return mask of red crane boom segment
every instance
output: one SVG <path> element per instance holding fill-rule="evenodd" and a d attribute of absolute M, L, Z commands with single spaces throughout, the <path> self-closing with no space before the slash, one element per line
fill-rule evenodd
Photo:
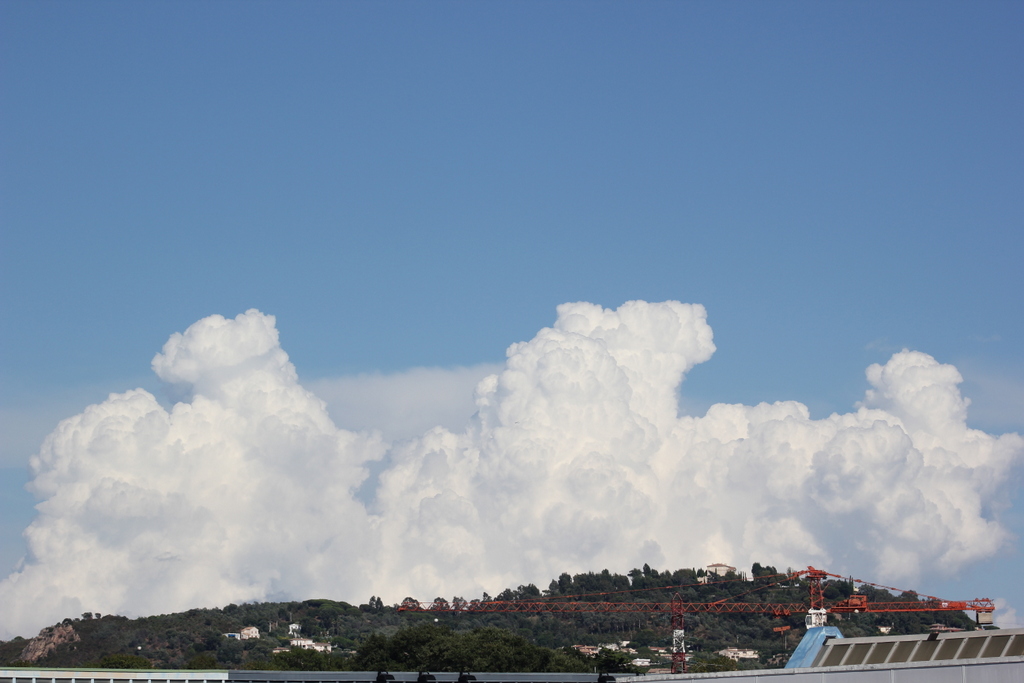
<path fill-rule="evenodd" d="M 770 614 L 777 617 L 789 616 L 795 613 L 810 612 L 809 620 L 819 615 L 823 626 L 825 614 L 956 611 L 974 611 L 980 614 L 991 614 L 995 608 L 994 602 L 987 598 L 964 601 L 950 601 L 926 595 L 924 600 L 900 602 L 870 602 L 865 595 L 855 594 L 843 600 L 830 604 L 825 603 L 822 581 L 828 577 L 841 579 L 845 577 L 810 567 L 786 576 L 784 580 L 807 577 L 810 603 L 773 603 L 729 602 L 732 598 L 711 602 L 685 602 L 677 592 L 670 602 L 535 600 L 488 601 L 438 600 L 428 603 L 408 599 L 399 606 L 399 611 L 405 611 L 461 614 L 502 613 L 652 613 L 669 615 L 673 631 L 672 672 L 685 671 L 685 650 L 683 646 L 683 626 L 685 614 L 704 613 L 730 614 L 734 613 L 757 614 Z"/>
<path fill-rule="evenodd" d="M 933 596 L 921 596 L 924 600 L 908 601 L 870 602 L 865 595 L 855 594 L 841 601 L 826 604 L 821 583 L 827 576 L 844 580 L 844 577 L 810 567 L 786 576 L 784 581 L 806 576 L 809 583 L 810 603 L 776 603 L 730 602 L 730 598 L 712 602 L 685 602 L 677 594 L 670 602 L 544 600 L 519 600 L 455 601 L 437 600 L 429 603 L 406 600 L 399 607 L 399 611 L 466 613 L 656 613 L 675 614 L 698 613 L 724 613 L 770 614 L 782 617 L 811 610 L 823 610 L 827 613 L 862 613 L 960 611 L 992 612 L 995 608 L 993 600 L 986 598 L 963 601 L 943 600 Z"/>

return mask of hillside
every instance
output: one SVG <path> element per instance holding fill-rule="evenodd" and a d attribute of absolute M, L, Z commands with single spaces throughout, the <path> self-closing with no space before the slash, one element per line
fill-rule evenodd
<path fill-rule="evenodd" d="M 155 668 L 253 668 L 365 670 L 381 668 L 402 669 L 544 670 L 555 671 L 591 670 L 595 665 L 563 647 L 627 641 L 642 655 L 659 656 L 646 648 L 670 646 L 669 618 L 662 614 L 434 614 L 403 612 L 374 596 L 359 606 L 327 599 L 234 605 L 133 619 L 88 613 L 68 618 L 28 640 L 20 638 L 0 644 L 0 666 L 78 667 L 97 664 L 114 655 L 143 657 Z M 543 592 L 532 584 L 504 590 L 493 598 L 485 593 L 481 600 L 524 600 L 547 596 L 564 599 L 669 602 L 677 591 L 685 601 L 704 602 L 734 599 L 746 602 L 807 602 L 807 586 L 802 580 L 779 586 L 775 568 L 753 565 L 750 582 L 730 573 L 721 580 L 702 584 L 703 570 L 658 571 L 647 566 L 624 575 L 607 572 L 560 575 Z M 686 617 L 687 645 L 690 651 L 710 653 L 728 646 L 757 649 L 762 667 L 774 655 L 793 649 L 802 634 L 803 614 L 790 616 L 693 614 Z M 857 614 L 831 620 L 849 637 L 876 634 L 879 626 L 891 626 L 893 633 L 922 633 L 935 623 L 971 630 L 975 624 L 965 613 L 933 613 Z M 298 624 L 302 636 L 334 646 L 331 655 L 307 651 L 272 655 L 272 649 L 289 646 L 289 624 Z M 851 595 L 853 584 L 835 579 L 824 584 L 827 601 Z M 871 586 L 860 588 L 872 601 L 917 599 L 914 594 L 894 595 Z M 222 634 L 239 631 L 246 626 L 257 626 L 263 637 L 245 640 L 227 638 Z M 497 651 L 518 653 L 518 659 L 495 659 Z M 773 627 L 792 626 L 790 632 L 780 635 Z"/>

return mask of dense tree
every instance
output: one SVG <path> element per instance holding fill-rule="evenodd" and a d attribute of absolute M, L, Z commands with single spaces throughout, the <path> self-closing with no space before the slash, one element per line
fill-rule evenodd
<path fill-rule="evenodd" d="M 602 648 L 593 661 L 593 665 L 599 673 L 629 673 L 633 674 L 642 673 L 642 669 L 632 665 L 632 657 L 625 653 L 605 648 Z"/>
<path fill-rule="evenodd" d="M 231 604 L 221 609 L 193 609 L 186 612 L 135 619 L 109 615 L 64 619 L 81 640 L 63 643 L 32 666 L 79 667 L 113 654 L 144 656 L 154 668 L 216 667 L 309 668 L 476 670 L 568 671 L 596 669 L 595 661 L 562 649 L 573 644 L 594 645 L 616 641 L 633 641 L 638 647 L 670 645 L 668 614 L 614 614 L 588 613 L 530 615 L 518 613 L 436 614 L 401 612 L 372 595 L 366 604 L 356 607 L 340 601 L 313 599 L 300 602 Z M 806 581 L 780 582 L 775 567 L 755 563 L 750 572 L 752 581 L 698 583 L 699 569 L 658 570 L 646 565 L 623 575 L 609 572 L 563 573 L 549 584 L 547 594 L 567 599 L 669 602 L 677 592 L 686 601 L 701 602 L 735 599 L 752 602 L 806 602 Z M 804 621 L 800 614 L 778 619 L 756 614 L 695 614 L 685 616 L 689 649 L 702 655 L 735 645 L 757 649 L 764 659 L 795 647 Z M 874 635 L 879 625 L 892 626 L 894 633 L 923 633 L 935 622 L 973 630 L 973 621 L 962 613 L 920 613 L 834 615 L 832 621 L 848 636 Z M 289 645 L 288 624 L 300 623 L 303 636 L 334 645 L 334 654 L 272 655 L 273 648 Z M 0 644 L 0 665 L 13 665 L 28 645 L 23 638 Z M 914 592 L 894 596 L 881 588 L 860 587 L 870 601 L 920 601 Z M 503 590 L 499 597 L 511 600 L 533 600 L 541 596 L 537 586 L 529 584 Z M 225 638 L 223 634 L 251 625 L 259 626 L 263 638 L 243 641 Z M 847 597 L 854 588 L 849 581 L 838 580 L 825 582 L 826 596 Z M 794 627 L 786 639 L 771 629 L 783 625 Z M 392 651 L 396 641 L 408 654 Z M 463 597 L 453 596 L 450 604 L 464 603 Z M 485 592 L 480 601 L 493 599 Z"/>
<path fill-rule="evenodd" d="M 212 655 L 208 653 L 203 653 L 195 656 L 188 660 L 188 662 L 185 668 L 187 669 L 196 670 L 213 669 L 218 668 L 218 664 L 216 658 Z"/>
<path fill-rule="evenodd" d="M 336 657 L 324 652 L 308 649 L 292 648 L 285 652 L 274 653 L 269 661 L 263 660 L 257 660 L 248 665 L 246 668 L 268 670 L 303 671 L 322 671 L 345 670 L 349 669 L 348 662 L 345 657 Z"/>
<path fill-rule="evenodd" d="M 360 646 L 351 664 L 356 670 L 435 671 L 506 671 L 510 672 L 587 671 L 587 663 L 577 656 L 535 645 L 523 637 L 502 629 L 484 628 L 466 632 L 454 632 L 449 627 L 427 623 L 401 630 L 391 637 L 375 634 Z"/>
<path fill-rule="evenodd" d="M 697 654 L 689 663 L 687 669 L 688 673 L 706 673 L 722 671 L 733 671 L 739 668 L 737 663 L 733 660 L 724 656 L 716 654 Z"/>
<path fill-rule="evenodd" d="M 146 669 L 151 667 L 152 663 L 147 659 L 140 656 L 128 654 L 113 654 L 102 657 L 98 663 L 99 668 L 110 669 Z"/>

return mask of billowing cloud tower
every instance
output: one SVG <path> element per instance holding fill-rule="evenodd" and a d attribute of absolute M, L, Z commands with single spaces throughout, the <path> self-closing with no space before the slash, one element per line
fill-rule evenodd
<path fill-rule="evenodd" d="M 24 567 L 0 584 L 0 603 L 5 605 L 4 627 L 19 633 L 85 611 L 145 614 L 192 606 L 311 593 L 331 593 L 346 585 L 361 593 L 369 586 L 367 564 L 373 545 L 368 516 L 350 491 L 365 478 L 364 462 L 381 457 L 383 449 L 375 438 L 339 431 L 328 417 L 323 402 L 298 384 L 295 370 L 280 347 L 273 317 L 251 310 L 230 321 L 213 315 L 172 336 L 152 362 L 155 373 L 186 398 L 168 411 L 143 389 L 114 395 L 59 424 L 30 463 L 36 475 L 30 487 L 41 500 L 38 517 L 26 531 L 31 555 Z"/>
<path fill-rule="evenodd" d="M 675 568 L 724 559 L 742 567 L 756 560 L 781 566 L 819 564 L 833 571 L 912 581 L 929 572 L 951 572 L 994 553 L 1009 540 L 992 507 L 1007 500 L 1011 470 L 1022 462 L 1024 442 L 1016 433 L 996 437 L 967 427 L 958 371 L 922 353 L 904 350 L 866 372 L 870 388 L 854 412 L 813 421 L 803 404 L 713 405 L 703 417 L 679 416 L 676 393 L 685 373 L 716 350 L 702 305 L 633 301 L 613 311 L 586 302 L 561 305 L 555 325 L 509 348 L 503 369 L 479 382 L 475 414 L 462 432 L 437 427 L 416 438 L 386 445 L 377 435 L 337 429 L 321 400 L 302 387 L 278 340 L 273 318 L 252 309 L 231 321 L 214 315 L 171 337 L 152 367 L 181 400 L 168 411 L 142 389 L 116 395 L 59 424 L 32 462 L 39 515 L 26 532 L 31 552 L 21 569 L 0 584 L 6 635 L 28 632 L 85 610 L 140 614 L 249 600 L 322 596 L 361 601 L 372 592 L 395 602 L 405 596 L 474 595 L 571 571 L 606 568 L 623 571 L 646 562 Z M 356 495 L 371 462 L 383 459 L 383 470 L 370 500 Z"/>

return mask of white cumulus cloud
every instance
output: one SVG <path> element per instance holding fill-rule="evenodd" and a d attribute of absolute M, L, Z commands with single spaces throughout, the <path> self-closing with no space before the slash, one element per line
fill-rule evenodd
<path fill-rule="evenodd" d="M 23 568 L 0 583 L 4 630 L 22 633 L 84 611 L 143 614 L 216 603 L 369 587 L 367 567 L 353 549 L 373 546 L 368 516 L 351 494 L 365 476 L 364 464 L 384 454 L 380 441 L 336 429 L 322 401 L 297 383 L 295 371 L 278 344 L 274 318 L 252 310 L 230 320 L 214 315 L 171 337 L 152 365 L 157 374 L 191 397 L 166 411 L 149 392 L 137 390 L 115 395 L 60 423 L 31 461 L 33 491 L 41 500 L 37 519 L 25 530 L 31 554 Z"/>
<path fill-rule="evenodd" d="M 994 621 L 997 626 L 1002 629 L 1017 628 L 1024 628 L 1024 622 L 1018 614 L 1016 610 L 1008 604 L 1006 600 L 1002 598 L 996 598 L 994 602 L 996 609 L 994 613 Z"/>
<path fill-rule="evenodd" d="M 542 582 L 562 572 L 643 565 L 693 566 L 720 559 L 742 567 L 756 561 L 795 567 L 815 564 L 843 574 L 910 581 L 937 571 L 951 572 L 994 554 L 1010 540 L 995 511 L 1007 501 L 1011 472 L 1024 459 L 1024 442 L 1018 434 L 996 436 L 966 427 L 968 401 L 959 394 L 960 373 L 923 353 L 905 350 L 868 369 L 866 398 L 850 413 L 813 420 L 800 402 L 712 406 L 703 417 L 679 416 L 676 392 L 688 369 L 710 358 L 715 349 L 702 305 L 632 301 L 614 310 L 587 303 L 563 304 L 553 326 L 509 347 L 506 362 L 489 375 L 482 367 L 314 383 L 332 404 L 333 421 L 323 400 L 301 385 L 278 340 L 274 318 L 251 310 L 231 320 L 214 315 L 171 337 L 152 368 L 183 399 L 168 411 L 142 389 L 115 395 L 58 425 L 31 462 L 40 514 L 26 532 L 31 554 L 21 569 L 0 583 L 6 635 L 28 632 L 83 610 L 142 614 L 231 601 L 322 596 L 358 601 L 373 593 L 389 599 L 477 594 L 528 581 Z M 388 425 L 371 425 L 374 410 L 359 409 L 360 390 L 378 408 L 405 386 L 428 398 L 432 380 L 438 383 L 439 410 L 414 397 L 385 415 Z M 359 496 L 371 466 L 384 470 Z M 471 407 L 453 397 L 464 386 Z"/>

